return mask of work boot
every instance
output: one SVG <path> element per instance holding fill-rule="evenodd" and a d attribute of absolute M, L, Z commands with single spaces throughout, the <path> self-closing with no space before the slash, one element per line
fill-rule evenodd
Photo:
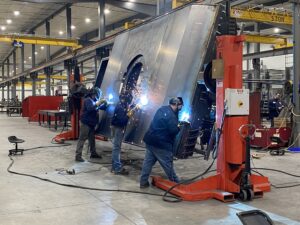
<path fill-rule="evenodd" d="M 97 154 L 98 153 L 94 153 L 90 155 L 90 158 L 93 159 L 102 159 L 102 156 Z"/>
<path fill-rule="evenodd" d="M 129 175 L 129 171 L 124 168 L 123 168 L 119 171 L 113 171 L 112 169 L 112 172 L 116 175 Z"/>
<path fill-rule="evenodd" d="M 140 184 L 140 188 L 142 189 L 150 187 L 150 183 L 147 181 L 148 182 L 144 184 Z"/>
<path fill-rule="evenodd" d="M 75 161 L 80 162 L 85 162 L 85 160 L 81 157 L 77 157 L 76 156 Z"/>

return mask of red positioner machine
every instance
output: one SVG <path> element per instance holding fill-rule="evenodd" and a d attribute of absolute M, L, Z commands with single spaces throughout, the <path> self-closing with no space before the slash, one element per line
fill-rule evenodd
<path fill-rule="evenodd" d="M 181 184 L 170 190 L 176 183 L 169 181 L 157 176 L 153 177 L 153 184 L 161 189 L 168 190 L 173 194 L 180 197 L 184 200 L 191 201 L 203 200 L 213 198 L 220 200 L 224 202 L 232 201 L 237 197 L 243 200 L 250 200 L 257 197 L 262 197 L 264 192 L 270 191 L 270 184 L 267 177 L 251 174 L 250 163 L 250 148 L 249 129 L 243 129 L 251 127 L 248 123 L 249 107 L 247 109 L 247 104 L 249 105 L 249 91 L 242 88 L 242 55 L 244 36 L 237 36 L 226 35 L 217 37 L 217 59 L 223 60 L 223 78 L 217 80 L 216 104 L 217 108 L 216 119 L 217 127 L 222 129 L 219 141 L 217 160 L 217 171 L 215 175 L 187 184 Z M 224 104 L 226 108 L 224 111 Z"/>

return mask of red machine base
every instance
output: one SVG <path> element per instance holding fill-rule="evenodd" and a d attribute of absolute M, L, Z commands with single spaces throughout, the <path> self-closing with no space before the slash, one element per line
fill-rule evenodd
<path fill-rule="evenodd" d="M 206 178 L 187 185 L 180 185 L 169 192 L 180 197 L 186 201 L 195 201 L 211 199 L 213 198 L 221 201 L 226 202 L 234 201 L 239 192 L 231 192 L 224 190 L 220 187 L 222 178 L 220 174 Z M 254 198 L 258 198 L 263 197 L 264 192 L 270 191 L 271 187 L 267 177 L 264 177 L 255 175 L 251 175 L 251 182 L 253 185 Z M 159 188 L 164 190 L 168 190 L 176 184 L 176 183 L 164 179 L 158 176 L 153 176 L 153 185 Z M 227 179 L 227 186 L 231 186 L 233 188 L 238 186 Z"/>
<path fill-rule="evenodd" d="M 71 130 L 57 135 L 54 137 L 54 141 L 58 143 L 62 143 L 67 140 L 76 140 L 78 137 L 73 130 Z"/>

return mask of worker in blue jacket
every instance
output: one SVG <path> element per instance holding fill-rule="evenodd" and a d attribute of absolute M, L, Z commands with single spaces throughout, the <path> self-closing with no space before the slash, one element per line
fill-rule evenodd
<path fill-rule="evenodd" d="M 158 161 L 161 166 L 166 174 L 169 180 L 178 183 L 179 180 L 174 170 L 173 165 L 173 146 L 176 136 L 180 130 L 178 126 L 178 114 L 181 109 L 183 105 L 183 101 L 181 97 L 174 97 L 169 100 L 169 106 L 163 106 L 157 110 L 149 128 L 145 135 L 143 140 L 146 144 L 146 151 L 145 158 L 143 164 L 140 181 L 140 187 L 143 188 L 149 187 L 149 181 L 148 181 L 153 165 Z"/>
<path fill-rule="evenodd" d="M 116 106 L 113 117 L 111 122 L 112 136 L 113 149 L 112 150 L 112 172 L 117 175 L 127 175 L 130 173 L 122 166 L 121 159 L 121 147 L 126 127 L 130 117 L 132 116 L 134 111 L 136 108 L 131 107 L 132 97 L 131 93 L 128 91 L 124 91 L 124 92 L 120 94 L 119 99 L 120 100 Z"/>
<path fill-rule="evenodd" d="M 97 154 L 95 146 L 95 128 L 98 123 L 98 110 L 107 108 L 106 107 L 106 100 L 102 99 L 100 99 L 102 94 L 101 90 L 96 87 L 91 89 L 89 93 L 84 100 L 83 105 L 82 113 L 81 115 L 80 132 L 79 139 L 77 144 L 75 160 L 79 162 L 83 162 L 85 161 L 82 157 L 82 152 L 83 146 L 87 138 L 89 142 L 90 152 L 91 153 L 90 158 L 102 158 L 101 155 Z"/>
<path fill-rule="evenodd" d="M 280 94 L 278 94 L 280 93 L 276 94 L 274 98 L 269 101 L 269 106 L 268 104 L 269 110 L 269 118 L 271 123 L 271 127 L 274 127 L 274 118 L 279 116 L 279 115 L 281 111 L 284 107 L 284 105 L 280 99 Z"/>

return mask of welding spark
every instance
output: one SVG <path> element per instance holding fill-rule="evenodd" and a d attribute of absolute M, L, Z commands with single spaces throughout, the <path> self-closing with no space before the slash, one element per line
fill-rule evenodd
<path fill-rule="evenodd" d="M 140 104 L 143 106 L 147 105 L 149 101 L 147 97 L 148 96 L 142 95 L 144 96 L 141 96 L 140 100 Z"/>
<path fill-rule="evenodd" d="M 188 121 L 190 117 L 190 114 L 187 112 L 182 112 L 182 114 L 180 116 L 180 121 Z"/>

